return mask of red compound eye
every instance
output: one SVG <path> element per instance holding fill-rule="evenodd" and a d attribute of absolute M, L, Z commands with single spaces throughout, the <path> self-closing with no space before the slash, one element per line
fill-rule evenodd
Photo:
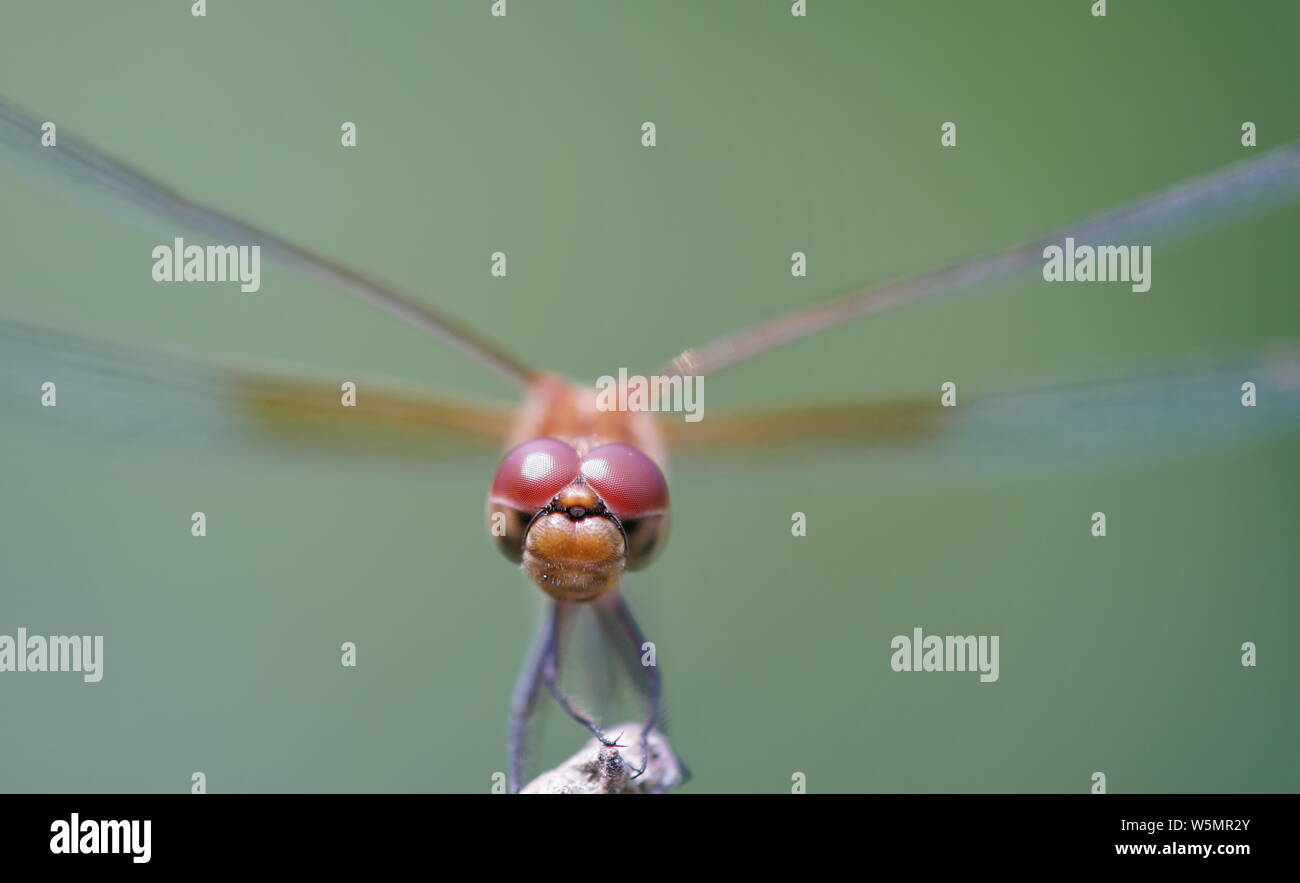
<path fill-rule="evenodd" d="M 579 470 L 579 458 L 573 448 L 563 442 L 549 438 L 539 438 L 521 444 L 506 454 L 494 477 L 490 496 L 491 500 L 508 504 L 519 509 L 539 509 L 546 505 L 556 494 L 576 478 Z"/>
<path fill-rule="evenodd" d="M 620 519 L 636 519 L 666 511 L 668 504 L 667 482 L 659 468 L 650 458 L 633 447 L 623 444 L 609 444 L 594 448 L 581 462 L 581 473 L 586 481 Z"/>

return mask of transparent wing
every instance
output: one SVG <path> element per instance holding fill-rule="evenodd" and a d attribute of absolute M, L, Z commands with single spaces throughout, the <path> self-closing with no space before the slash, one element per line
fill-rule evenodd
<path fill-rule="evenodd" d="M 1300 430 L 1300 350 L 1291 349 L 1253 359 L 1154 372 L 1138 376 L 1016 391 L 976 401 L 956 415 L 949 432 L 938 437 L 934 450 L 952 461 L 995 469 L 1054 468 L 1187 455 L 1288 435 Z"/>
<path fill-rule="evenodd" d="M 936 432 L 951 415 L 937 406 L 937 400 L 901 399 L 780 406 L 751 410 L 710 409 L 705 419 L 692 423 L 683 421 L 680 415 L 662 416 L 660 425 L 670 445 L 680 450 L 745 448 L 794 443 L 812 443 L 836 441 L 875 442 L 908 439 Z"/>
<path fill-rule="evenodd" d="M 709 375 L 803 337 L 898 306 L 941 295 L 969 291 L 983 283 L 1041 265 L 1044 248 L 1072 237 L 1078 245 L 1093 245 L 1150 242 L 1261 209 L 1295 197 L 1300 188 L 1300 142 L 1294 142 L 1259 157 L 1170 187 L 1166 190 L 1057 231 L 1045 237 L 931 271 L 854 292 L 745 329 L 683 353 L 664 370 L 672 374 Z"/>
<path fill-rule="evenodd" d="M 230 245 L 258 245 L 271 257 L 350 293 L 458 349 L 516 385 L 526 386 L 534 376 L 532 371 L 500 347 L 448 315 L 355 270 L 209 206 L 199 204 L 145 174 L 60 130 L 56 147 L 42 147 L 40 122 L 0 99 L 0 146 L 30 167 L 43 171 L 57 170 L 65 181 L 81 185 L 77 194 L 102 203 L 104 195 L 144 208 L 154 215 L 209 234 Z"/>
<path fill-rule="evenodd" d="M 674 448 L 687 453 L 743 449 L 760 450 L 784 443 L 874 445 L 924 455 L 927 468 L 945 461 L 958 468 L 982 467 L 1012 469 L 1173 455 L 1300 432 L 1300 346 L 1287 346 L 1252 358 L 1156 370 L 1124 377 L 1015 390 L 987 396 L 959 395 L 955 407 L 943 407 L 938 390 L 930 399 L 881 402 L 856 402 L 733 413 L 713 412 L 698 423 L 664 422 Z"/>
<path fill-rule="evenodd" d="M 188 454 L 200 449 L 232 453 L 258 447 L 298 453 L 316 450 L 362 451 L 388 456 L 428 456 L 440 443 L 454 441 L 501 443 L 510 421 L 509 407 L 450 399 L 364 378 L 314 378 L 286 371 L 259 370 L 249 366 L 210 364 L 92 340 L 0 319 L 0 410 L 5 426 L 41 433 L 41 438 L 95 446 L 169 448 Z M 355 383 L 355 406 L 345 406 L 344 382 Z"/>

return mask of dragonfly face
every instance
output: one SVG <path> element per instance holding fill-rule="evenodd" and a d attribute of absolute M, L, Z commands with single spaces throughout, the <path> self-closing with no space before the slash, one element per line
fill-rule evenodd
<path fill-rule="evenodd" d="M 654 558 L 667 536 L 668 496 L 666 479 L 654 461 L 631 445 L 619 443 L 593 444 L 591 440 L 576 440 L 573 444 L 553 438 L 537 438 L 520 444 L 506 454 L 496 472 L 488 498 L 488 528 L 502 554 L 519 564 L 540 589 L 557 601 L 585 602 L 600 598 L 617 586 L 624 570 L 644 567 Z"/>

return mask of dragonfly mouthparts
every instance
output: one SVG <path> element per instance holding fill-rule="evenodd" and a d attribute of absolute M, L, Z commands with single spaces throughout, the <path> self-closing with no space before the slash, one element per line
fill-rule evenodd
<path fill-rule="evenodd" d="M 573 520 L 579 520 L 588 515 L 602 515 L 606 513 L 606 507 L 603 501 L 585 484 L 575 483 L 554 497 L 547 508 L 552 512 L 564 513 Z"/>

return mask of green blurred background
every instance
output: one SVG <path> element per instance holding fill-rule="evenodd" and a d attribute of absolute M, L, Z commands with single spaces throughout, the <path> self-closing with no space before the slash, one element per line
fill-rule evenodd
<path fill-rule="evenodd" d="M 807 19 L 791 18 L 788 2 L 523 2 L 495 20 L 486 0 L 392 3 L 209 0 L 207 18 L 191 18 L 188 0 L 4 0 L 0 16 L 0 93 L 192 194 L 427 297 L 536 363 L 580 378 L 651 367 L 722 332 L 849 289 L 1009 244 L 1248 155 L 1238 142 L 1241 121 L 1256 122 L 1262 150 L 1300 135 L 1296 3 L 1116 2 L 1097 20 L 1086 2 L 839 2 L 811 0 Z M 629 598 L 659 648 L 674 743 L 695 771 L 688 791 L 782 792 L 800 770 L 812 791 L 1085 791 L 1100 770 L 1112 791 L 1297 791 L 1297 483 L 1294 435 L 1101 464 L 979 472 L 867 447 L 783 448 L 673 462 L 674 534 L 660 563 L 628 583 Z M 137 448 L 34 431 L 7 415 L 0 441 L 0 631 L 105 635 L 105 680 L 89 686 L 74 675 L 0 675 L 0 791 L 185 791 L 199 769 L 213 791 L 486 791 L 503 762 L 506 700 L 537 610 L 536 590 L 504 564 L 483 533 L 480 510 L 498 450 L 390 462 L 169 450 L 166 427 Z M 1031 276 L 837 330 L 710 380 L 705 406 L 913 393 L 930 397 L 949 379 L 969 398 L 1016 383 L 1085 378 L 1237 354 L 1300 335 L 1293 266 L 1300 209 L 1295 204 L 1155 249 L 1153 291 L 1135 296 L 1124 285 L 1048 286 Z M 1 316 L 203 358 L 273 359 L 338 376 L 385 374 L 438 389 L 508 398 L 511 391 L 473 364 L 333 290 L 264 264 L 261 293 L 151 283 L 149 249 L 166 239 L 34 186 L 8 163 L 0 167 Z M 917 625 L 929 633 L 1001 635 L 1001 678 L 891 672 L 889 639 Z M 548 761 L 575 750 L 583 733 L 563 720 L 549 729 Z M 1088 515 L 1106 510 L 1111 536 L 1089 537 Z M 509 278 L 489 277 L 488 255 L 508 252 Z M 208 513 L 208 538 L 189 537 L 189 512 Z M 790 277 L 791 251 L 808 252 L 810 277 Z M 358 123 L 358 148 L 339 147 L 341 121 Z M 939 148 L 939 125 L 957 122 L 958 148 Z M 1257 669 L 1238 664 L 1243 640 L 1260 646 Z M 338 665 L 342 641 L 359 645 L 357 669 Z M 638 146 L 644 120 L 658 124 L 658 148 Z M 790 536 L 791 512 L 808 513 L 808 537 Z"/>

